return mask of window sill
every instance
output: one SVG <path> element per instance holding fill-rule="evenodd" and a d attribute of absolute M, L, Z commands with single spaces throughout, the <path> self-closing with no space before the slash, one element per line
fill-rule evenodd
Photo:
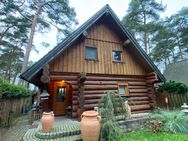
<path fill-rule="evenodd" d="M 113 63 L 119 63 L 124 64 L 124 62 L 122 61 L 117 61 L 113 60 Z"/>
<path fill-rule="evenodd" d="M 85 58 L 86 61 L 90 61 L 99 62 L 99 60 L 97 59 L 89 59 Z"/>
<path fill-rule="evenodd" d="M 121 96 L 126 97 L 130 97 L 130 95 L 128 94 L 118 94 Z"/>

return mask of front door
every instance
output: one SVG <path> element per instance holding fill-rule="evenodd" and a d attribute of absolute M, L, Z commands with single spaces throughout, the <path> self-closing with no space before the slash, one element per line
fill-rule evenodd
<path fill-rule="evenodd" d="M 53 104 L 54 114 L 57 115 L 66 115 L 66 109 L 68 105 L 68 95 L 69 97 L 68 91 L 69 93 L 66 83 L 58 82 L 54 82 L 54 87 L 53 100 Z"/>

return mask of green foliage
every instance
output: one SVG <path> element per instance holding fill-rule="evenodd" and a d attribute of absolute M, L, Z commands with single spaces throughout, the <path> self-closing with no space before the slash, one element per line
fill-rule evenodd
<path fill-rule="evenodd" d="M 151 53 L 152 60 L 158 63 L 165 62 L 165 66 L 167 66 L 167 64 L 176 62 L 187 58 L 186 55 L 188 44 L 187 40 L 188 38 L 188 26 L 187 22 L 188 18 L 188 7 L 185 7 L 175 14 L 170 16 L 171 17 L 167 17 L 159 22 L 160 26 L 157 31 L 153 38 L 154 47 Z"/>
<path fill-rule="evenodd" d="M 164 7 L 161 3 L 157 3 L 156 0 L 131 0 L 127 13 L 128 13 L 123 19 L 122 21 L 127 28 L 137 37 L 137 39 L 140 43 L 140 44 L 144 45 L 146 53 L 149 53 L 150 48 L 152 44 L 151 42 L 151 38 L 155 32 L 157 27 L 156 21 L 159 20 L 159 13 L 164 11 L 165 8 Z"/>
<path fill-rule="evenodd" d="M 167 82 L 165 82 L 165 83 L 159 86 L 158 91 L 161 92 L 166 91 L 170 93 L 183 94 L 187 93 L 188 91 L 188 86 L 183 83 L 179 82 L 171 81 Z"/>
<path fill-rule="evenodd" d="M 153 119 L 158 119 L 163 121 L 164 123 L 163 130 L 169 132 L 177 133 L 178 132 L 188 132 L 188 118 L 186 114 L 185 116 L 185 113 L 178 111 L 171 111 L 159 110 L 155 112 L 150 115 L 150 118 Z"/>
<path fill-rule="evenodd" d="M 177 134 L 166 132 L 159 132 L 157 133 L 149 132 L 145 130 L 137 130 L 139 131 L 135 131 L 127 133 L 121 134 L 123 135 L 119 137 L 116 141 L 187 141 L 188 137 L 187 133 L 175 133 Z"/>
<path fill-rule="evenodd" d="M 123 99 L 117 94 L 111 91 L 108 91 L 101 99 L 101 100 L 98 106 L 99 108 L 99 112 L 101 116 L 101 129 L 100 140 L 103 141 L 115 141 L 118 136 L 120 135 L 121 131 L 117 122 L 115 116 L 119 114 L 124 115 L 126 119 L 126 110 L 125 108 Z"/>
<path fill-rule="evenodd" d="M 49 31 L 52 26 L 56 28 L 59 33 L 58 37 L 62 38 L 72 31 L 72 26 L 76 24 L 77 22 L 75 18 L 76 14 L 73 8 L 69 7 L 69 0 L 58 0 L 28 1 L 12 0 L 10 1 L 0 1 L 0 15 L 1 19 L 0 30 L 0 78 L 7 80 L 10 82 L 11 80 L 15 81 L 17 74 L 20 73 L 23 62 L 23 60 L 26 62 L 24 66 L 27 68 L 28 60 L 24 59 L 24 52 L 25 48 L 29 53 L 31 49 L 37 50 L 35 46 L 31 40 L 29 43 L 29 37 L 33 37 L 35 32 L 41 33 L 45 33 Z M 34 18 L 34 16 L 37 17 L 36 23 L 33 24 Z M 43 43 L 42 46 L 47 46 L 49 43 Z M 38 13 L 36 13 L 36 9 L 40 9 Z M 33 34 L 32 36 L 29 36 L 29 32 Z M 31 26 L 32 24 L 36 26 Z"/>
<path fill-rule="evenodd" d="M 0 97 L 4 98 L 9 97 L 13 97 L 17 98 L 22 97 L 28 97 L 32 95 L 32 91 L 29 90 L 23 86 L 19 85 L 15 85 L 11 84 L 10 83 L 6 81 L 0 80 L 0 93 L 3 95 Z"/>
<path fill-rule="evenodd" d="M 29 27 L 31 26 L 31 22 L 26 19 L 27 18 L 20 16 L 18 13 L 18 9 L 20 8 L 18 5 L 18 1 L 14 0 L 14 2 L 9 2 L 7 1 L 2 4 L 1 2 L 0 12 L 1 19 L 0 32 L 0 74 L 1 78 L 2 78 L 9 81 L 13 80 L 14 81 L 15 80 L 17 75 L 20 71 L 23 60 L 24 54 L 24 50 L 23 46 L 27 46 L 26 45 L 28 41 L 28 35 L 27 37 Z"/>

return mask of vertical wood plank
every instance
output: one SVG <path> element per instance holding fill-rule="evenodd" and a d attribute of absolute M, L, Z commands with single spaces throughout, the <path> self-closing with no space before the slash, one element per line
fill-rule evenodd
<path fill-rule="evenodd" d="M 99 23 L 87 30 L 89 39 L 81 40 L 76 43 L 70 47 L 62 53 L 61 53 L 60 57 L 56 57 L 54 61 L 50 63 L 50 71 L 65 72 L 81 72 L 83 71 L 89 73 L 121 74 L 130 75 L 142 75 L 146 73 L 146 71 L 139 62 L 139 61 L 135 55 L 129 52 L 128 47 L 123 48 L 122 43 L 123 41 L 119 38 L 117 34 L 107 26 L 102 23 L 99 24 Z M 85 56 L 84 52 L 85 48 L 85 45 L 90 46 L 95 46 L 97 47 L 98 55 L 98 62 L 91 61 L 85 60 Z M 123 63 L 113 63 L 112 56 L 112 50 L 117 50 L 122 51 L 122 59 Z"/>

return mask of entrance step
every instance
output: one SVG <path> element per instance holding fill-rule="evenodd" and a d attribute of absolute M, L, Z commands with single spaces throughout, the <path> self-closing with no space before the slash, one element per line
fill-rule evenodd
<path fill-rule="evenodd" d="M 25 135 L 24 134 L 23 141 L 31 141 L 29 140 L 40 141 L 44 140 L 47 141 L 55 141 L 59 140 L 66 141 L 82 141 L 80 127 L 80 123 L 78 122 L 73 122 L 68 125 L 63 125 L 54 127 L 52 131 L 48 133 L 43 133 L 41 129 L 36 129 L 38 128 L 33 129 L 29 129 Z"/>

